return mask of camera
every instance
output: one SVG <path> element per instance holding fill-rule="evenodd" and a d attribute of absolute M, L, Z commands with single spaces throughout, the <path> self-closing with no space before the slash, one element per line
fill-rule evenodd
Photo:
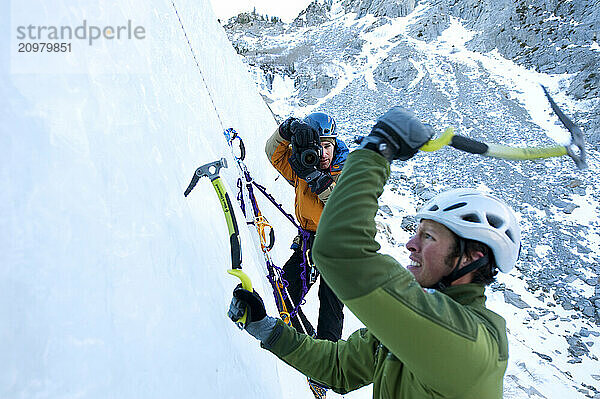
<path fill-rule="evenodd" d="M 322 147 L 319 145 L 313 144 L 308 148 L 304 149 L 300 154 L 300 160 L 302 164 L 306 167 L 310 167 L 317 166 L 319 163 L 322 152 Z"/>

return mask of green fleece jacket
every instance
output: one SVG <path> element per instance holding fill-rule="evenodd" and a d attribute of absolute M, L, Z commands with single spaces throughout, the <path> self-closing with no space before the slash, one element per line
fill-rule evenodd
<path fill-rule="evenodd" d="M 502 398 L 503 376 L 507 367 L 508 349 L 505 320 L 485 307 L 484 287 L 476 284 L 453 286 L 442 292 L 425 292 L 411 274 L 392 257 L 377 253 L 381 246 L 375 241 L 376 229 L 374 218 L 378 208 L 377 200 L 390 173 L 389 164 L 383 157 L 369 150 L 357 150 L 350 155 L 338 182 L 326 205 L 318 228 L 313 250 L 313 258 L 324 279 L 342 301 L 368 327 L 355 332 L 345 341 L 332 342 L 317 340 L 297 332 L 280 321 L 263 346 L 304 374 L 340 393 L 345 393 L 373 383 L 373 398 Z"/>

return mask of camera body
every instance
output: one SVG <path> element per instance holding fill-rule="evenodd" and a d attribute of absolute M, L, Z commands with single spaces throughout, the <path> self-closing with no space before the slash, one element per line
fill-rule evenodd
<path fill-rule="evenodd" d="M 304 149 L 300 154 L 300 160 L 302 164 L 306 167 L 315 167 L 319 164 L 320 158 L 322 154 L 322 148 L 320 144 L 313 143 L 309 147 Z"/>

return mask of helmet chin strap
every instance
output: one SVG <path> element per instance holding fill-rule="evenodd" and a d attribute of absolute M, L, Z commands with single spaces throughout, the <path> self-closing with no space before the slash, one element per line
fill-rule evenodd
<path fill-rule="evenodd" d="M 455 266 L 450 274 L 444 277 L 437 283 L 432 287 L 438 290 L 443 290 L 449 287 L 451 283 L 455 281 L 469 273 L 489 263 L 489 259 L 487 255 L 486 255 L 474 261 L 459 269 L 465 250 L 465 241 L 461 238 L 459 238 L 460 246 L 460 255 L 457 262 Z"/>

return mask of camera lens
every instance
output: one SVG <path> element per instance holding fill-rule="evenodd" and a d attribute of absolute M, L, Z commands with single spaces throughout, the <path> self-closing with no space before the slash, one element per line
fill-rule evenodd
<path fill-rule="evenodd" d="M 315 166 L 318 164 L 320 155 L 313 149 L 308 148 L 310 149 L 305 149 L 301 154 L 301 161 L 304 166 L 308 167 Z"/>

